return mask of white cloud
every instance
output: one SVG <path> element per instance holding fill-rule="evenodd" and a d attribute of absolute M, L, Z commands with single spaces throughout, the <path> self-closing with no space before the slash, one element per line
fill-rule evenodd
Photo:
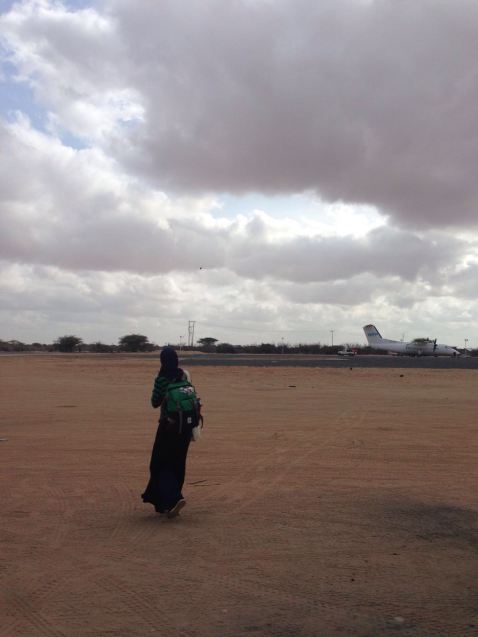
<path fill-rule="evenodd" d="M 454 264 L 463 251 L 463 242 L 437 233 L 423 236 L 385 226 L 375 228 L 363 237 L 345 236 L 323 236 L 314 232 L 314 226 L 300 226 L 286 218 L 276 220 L 262 212 L 227 220 L 217 218 L 214 201 L 207 199 L 189 208 L 184 200 L 169 198 L 144 186 L 136 179 L 119 172 L 115 163 L 97 149 L 74 150 L 64 146 L 56 139 L 32 129 L 24 118 L 16 123 L 2 127 L 0 135 L 7 152 L 0 160 L 5 190 L 0 202 L 2 213 L 0 246 L 4 257 L 21 262 L 56 266 L 76 270 L 124 271 L 150 273 L 225 268 L 251 279 L 269 278 L 300 282 L 341 280 L 365 272 L 381 276 L 398 276 L 409 281 Z"/>
<path fill-rule="evenodd" d="M 114 22 L 90 7 L 75 11 L 67 10 L 61 3 L 47 0 L 33 0 L 19 3 L 8 13 L 0 18 L 4 44 L 9 52 L 8 59 L 17 68 L 16 79 L 29 83 L 39 101 L 49 110 L 46 124 L 50 131 L 57 133 L 66 130 L 90 143 L 100 143 L 111 136 L 115 130 L 125 130 L 125 126 L 141 121 L 143 113 L 140 94 L 132 87 L 125 86 L 122 77 L 121 53 L 122 45 L 117 38 Z"/>
<path fill-rule="evenodd" d="M 167 275 L 144 276 L 128 273 L 88 272 L 69 272 L 53 267 L 0 263 L 0 285 L 2 338 L 17 338 L 28 341 L 37 340 L 50 342 L 65 333 L 75 333 L 87 341 L 116 342 L 121 335 L 134 331 L 145 333 L 154 341 L 179 343 L 180 336 L 186 337 L 188 320 L 196 320 L 196 337 L 210 336 L 232 343 L 280 342 L 282 337 L 289 343 L 317 341 L 329 342 L 331 328 L 335 329 L 334 342 L 364 342 L 361 326 L 371 321 L 381 326 L 383 332 L 398 339 L 404 331 L 411 338 L 422 333 L 459 342 L 465 332 L 471 339 L 470 325 L 478 309 L 476 299 L 447 296 L 430 297 L 421 285 L 406 284 L 403 289 L 400 281 L 394 278 L 378 279 L 365 275 L 353 278 L 349 282 L 293 285 L 279 282 L 247 280 L 225 270 Z M 404 295 L 413 297 L 413 303 L 400 303 Z M 436 315 L 443 316 L 443 324 L 437 324 Z M 390 294 L 395 295 L 395 301 L 390 301 Z"/>

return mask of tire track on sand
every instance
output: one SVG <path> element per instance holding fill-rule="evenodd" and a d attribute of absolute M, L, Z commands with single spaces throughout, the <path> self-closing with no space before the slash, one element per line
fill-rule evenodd
<path fill-rule="evenodd" d="M 102 578 L 96 582 L 104 591 L 111 595 L 116 604 L 128 609 L 135 618 L 139 625 L 146 625 L 150 632 L 157 631 L 164 637 L 168 636 L 175 637 L 184 633 L 178 629 L 176 625 L 171 619 L 172 613 L 166 609 L 149 602 L 142 596 L 119 579 Z M 143 586 L 141 593 L 144 595 L 145 590 Z"/>
<path fill-rule="evenodd" d="M 14 609 L 17 610 L 21 617 L 37 631 L 34 635 L 41 635 L 45 637 L 68 637 L 65 633 L 52 624 L 50 621 L 45 618 L 41 612 L 35 609 L 23 598 L 19 594 L 11 593 L 8 596 L 10 601 L 13 605 Z"/>
<path fill-rule="evenodd" d="M 291 460 L 287 453 L 287 448 L 276 457 L 282 457 L 287 460 L 287 471 L 278 473 L 273 477 L 265 477 L 262 485 L 255 483 L 254 488 L 254 493 L 246 497 L 243 502 L 235 505 L 234 509 L 227 514 L 234 515 L 276 491 L 277 487 L 288 479 L 288 473 L 296 468 L 298 468 L 307 463 L 307 459 L 312 456 L 317 457 L 331 446 L 331 442 L 335 440 L 339 437 L 352 426 L 357 427 L 363 423 L 369 411 L 360 412 L 362 413 L 350 417 L 350 410 L 344 410 L 335 420 L 333 431 L 321 442 L 320 447 L 310 443 L 308 450 Z"/>

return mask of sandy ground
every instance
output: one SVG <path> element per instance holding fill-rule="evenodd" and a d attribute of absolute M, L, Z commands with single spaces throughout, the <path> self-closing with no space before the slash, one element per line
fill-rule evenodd
<path fill-rule="evenodd" d="M 179 519 L 166 521 L 141 501 L 157 416 L 148 403 L 157 362 L 151 359 L 39 356 L 0 358 L 1 387 L 0 454 L 1 497 L 0 630 L 1 637 L 72 636 L 178 636 L 185 637 L 385 635 L 478 636 L 478 371 L 194 367 L 192 377 L 205 403 L 206 424 L 203 439 L 191 447 L 185 491 L 188 504 Z"/>

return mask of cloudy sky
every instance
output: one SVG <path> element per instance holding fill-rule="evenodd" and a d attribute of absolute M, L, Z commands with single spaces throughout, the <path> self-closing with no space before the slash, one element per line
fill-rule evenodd
<path fill-rule="evenodd" d="M 47 342 L 71 332 L 88 341 L 116 342 L 123 333 L 140 332 L 159 344 L 187 338 L 188 320 L 196 320 L 196 337 L 211 336 L 231 343 L 306 342 L 334 342 L 365 342 L 361 326 L 372 321 L 389 338 L 428 336 L 449 344 L 478 346 L 478 2 L 472 0 L 97 0 L 0 0 L 0 338 Z"/>

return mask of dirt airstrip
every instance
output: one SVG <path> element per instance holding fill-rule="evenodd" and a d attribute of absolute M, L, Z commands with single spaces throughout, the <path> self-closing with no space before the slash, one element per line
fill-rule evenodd
<path fill-rule="evenodd" d="M 203 439 L 191 447 L 185 489 L 187 505 L 179 519 L 166 521 L 141 501 L 158 414 L 148 404 L 157 362 L 149 358 L 54 356 L 0 357 L 1 412 L 0 417 L 0 637 L 124 637 L 349 636 L 478 636 L 478 372 L 469 370 L 329 369 L 224 367 L 193 367 L 193 378 L 205 405 L 206 424 Z"/>

